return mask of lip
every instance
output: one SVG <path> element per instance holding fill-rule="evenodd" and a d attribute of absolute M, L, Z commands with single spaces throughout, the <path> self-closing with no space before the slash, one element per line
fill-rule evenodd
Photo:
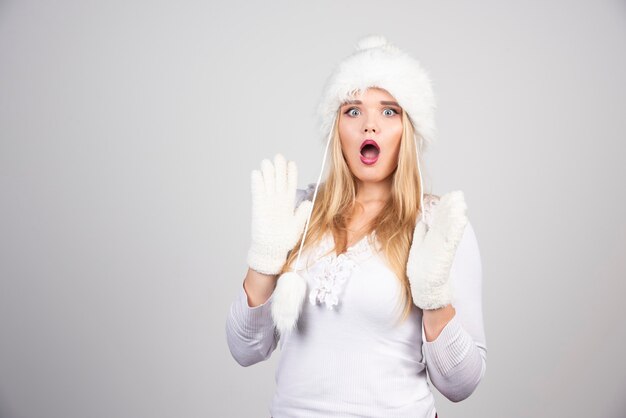
<path fill-rule="evenodd" d="M 361 144 L 360 148 L 360 152 L 366 145 L 372 145 L 376 147 L 379 151 L 379 155 L 380 155 L 380 146 L 372 139 L 367 139 Z M 367 165 L 373 165 L 377 161 L 379 156 L 373 157 L 375 158 L 367 158 L 360 154 L 360 158 L 363 163 Z"/>
<path fill-rule="evenodd" d="M 360 147 L 360 152 L 363 148 L 363 147 L 370 144 L 373 145 L 380 151 L 380 146 L 372 139 L 367 139 L 365 140 L 364 140 Z"/>

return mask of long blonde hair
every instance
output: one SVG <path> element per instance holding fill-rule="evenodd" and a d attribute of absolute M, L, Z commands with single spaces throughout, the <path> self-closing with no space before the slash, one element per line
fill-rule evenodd
<path fill-rule="evenodd" d="M 400 321 L 404 321 L 410 313 L 413 306 L 410 287 L 406 273 L 406 265 L 417 217 L 420 212 L 420 196 L 422 190 L 417 169 L 418 159 L 415 143 L 418 134 L 415 130 L 406 113 L 402 111 L 403 132 L 400 145 L 397 168 L 394 172 L 390 199 L 364 231 L 374 249 L 371 233 L 375 231 L 376 238 L 382 245 L 383 257 L 400 282 L 402 291 L 399 303 L 403 305 Z M 338 111 L 331 139 L 331 162 L 329 172 L 325 182 L 319 184 L 317 195 L 302 251 L 317 244 L 329 230 L 333 234 L 335 245 L 334 251 L 339 255 L 347 250 L 347 228 L 356 204 L 356 181 L 343 156 L 338 130 L 339 116 Z M 302 237 L 289 253 L 281 272 L 290 271 L 290 265 L 296 260 Z"/>

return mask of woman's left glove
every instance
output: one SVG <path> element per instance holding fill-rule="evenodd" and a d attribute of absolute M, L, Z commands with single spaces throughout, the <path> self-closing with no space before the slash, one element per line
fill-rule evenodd
<path fill-rule="evenodd" d="M 422 309 L 437 309 L 452 303 L 452 289 L 449 281 L 450 271 L 458 245 L 463 235 L 464 229 L 468 221 L 466 214 L 467 208 L 464 198 L 463 192 L 459 190 L 446 193 L 437 201 L 433 201 L 433 205 L 430 222 L 420 219 L 416 225 L 407 263 L 407 275 L 410 283 L 413 300 L 415 304 Z"/>

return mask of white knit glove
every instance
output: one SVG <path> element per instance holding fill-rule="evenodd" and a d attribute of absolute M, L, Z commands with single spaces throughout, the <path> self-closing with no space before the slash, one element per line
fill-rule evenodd
<path fill-rule="evenodd" d="M 297 184 L 297 168 L 295 162 L 291 161 L 287 164 L 285 158 L 280 154 L 276 154 L 273 165 L 267 158 L 261 162 L 261 171 L 253 170 L 251 174 L 252 208 L 251 243 L 248 253 L 247 262 L 252 269 L 264 274 L 274 275 L 279 274 L 290 250 L 294 247 L 301 235 L 312 206 L 312 202 L 307 200 L 303 201 L 298 208 L 294 210 Z"/>
<path fill-rule="evenodd" d="M 463 235 L 464 229 L 468 221 L 466 214 L 467 208 L 462 191 L 452 191 L 442 196 L 439 201 L 433 201 L 433 206 L 430 223 L 430 228 L 421 218 L 416 225 L 407 265 L 407 275 L 410 283 L 413 300 L 415 304 L 422 309 L 437 309 L 452 303 L 452 289 L 449 282 L 450 271 L 458 245 Z"/>

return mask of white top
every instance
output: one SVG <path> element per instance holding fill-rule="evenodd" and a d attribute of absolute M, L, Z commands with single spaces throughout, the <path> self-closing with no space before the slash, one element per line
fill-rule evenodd
<path fill-rule="evenodd" d="M 246 366 L 268 359 L 280 341 L 281 355 L 276 372 L 276 389 L 269 411 L 274 418 L 299 417 L 435 417 L 434 399 L 427 378 L 427 371 L 433 385 L 447 398 L 456 403 L 466 398 L 476 389 L 485 372 L 487 351 L 482 313 L 481 292 L 482 271 L 477 241 L 472 225 L 468 223 L 455 255 L 450 278 L 454 293 L 453 304 L 457 312 L 435 341 L 427 342 L 424 334 L 421 309 L 414 307 L 406 322 L 395 324 L 401 309 L 398 301 L 401 289 L 395 275 L 365 237 L 337 257 L 334 252 L 323 257 L 323 253 L 335 245 L 329 232 L 318 246 L 302 253 L 300 274 L 308 280 L 307 296 L 295 330 L 290 334 L 280 337 L 273 324 L 270 311 L 273 295 L 262 305 L 250 308 L 243 285 L 231 306 L 226 323 L 227 342 L 232 355 L 239 364 Z M 307 190 L 298 190 L 298 203 L 312 194 L 311 184 Z M 430 197 L 424 200 L 426 212 L 430 209 Z"/>

